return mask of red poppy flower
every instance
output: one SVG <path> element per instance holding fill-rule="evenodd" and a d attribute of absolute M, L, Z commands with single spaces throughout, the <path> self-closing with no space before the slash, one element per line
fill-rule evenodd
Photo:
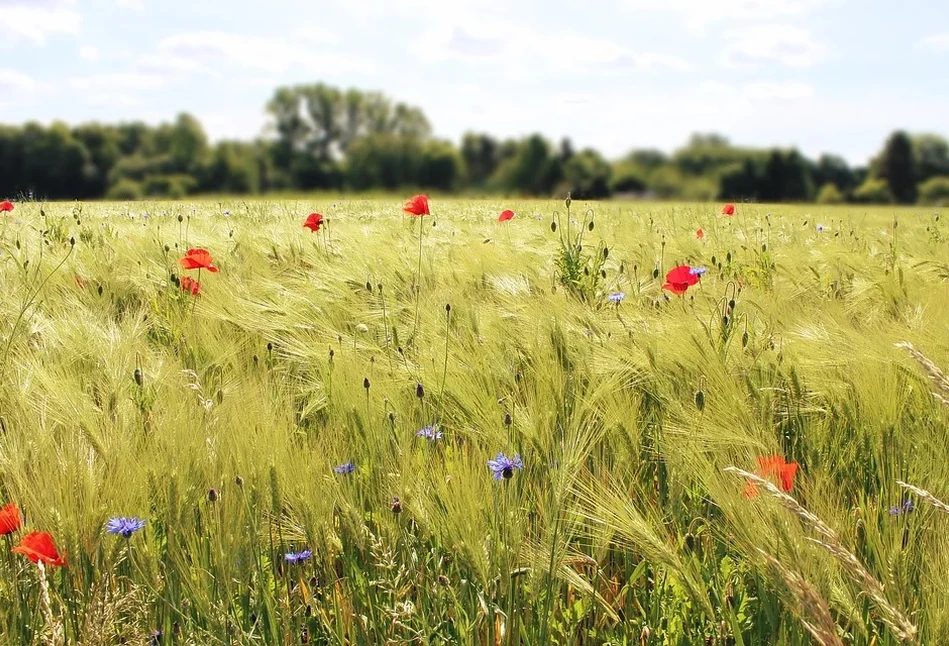
<path fill-rule="evenodd" d="M 430 214 L 428 197 L 424 195 L 417 195 L 406 202 L 403 208 L 404 212 L 415 217 L 419 217 Z"/>
<path fill-rule="evenodd" d="M 696 238 L 700 240 L 704 238 L 705 234 L 702 228 L 698 228 L 696 232 Z"/>
<path fill-rule="evenodd" d="M 666 274 L 666 281 L 661 288 L 678 295 L 683 295 L 689 287 L 699 283 L 699 275 L 692 272 L 692 268 L 687 265 L 675 267 Z"/>
<path fill-rule="evenodd" d="M 19 509 L 16 503 L 10 502 L 0 510 L 0 536 L 6 536 L 18 530 L 22 527 L 22 517 Z"/>
<path fill-rule="evenodd" d="M 322 214 L 316 213 L 311 213 L 308 217 L 303 225 L 304 228 L 309 228 L 313 233 L 318 232 L 322 224 L 323 218 Z"/>
<path fill-rule="evenodd" d="M 189 292 L 196 297 L 200 291 L 200 283 L 196 280 L 193 279 L 188 276 L 183 276 L 180 280 L 181 288 L 183 292 Z"/>
<path fill-rule="evenodd" d="M 49 565 L 60 567 L 66 566 L 66 560 L 65 555 L 61 555 L 56 548 L 52 538 L 50 534 L 43 532 L 32 532 L 24 537 L 17 546 L 12 549 L 12 552 L 22 554 L 28 558 L 34 563 L 42 562 Z"/>
<path fill-rule="evenodd" d="M 213 265 L 212 257 L 208 251 L 204 249 L 189 249 L 185 257 L 180 260 L 181 266 L 185 269 L 206 269 L 213 273 L 218 272 L 218 268 Z"/>
<path fill-rule="evenodd" d="M 13 203 L 7 200 L 3 200 L 5 201 L 0 202 L 0 212 L 11 212 L 15 209 Z"/>
<path fill-rule="evenodd" d="M 733 216 L 735 213 L 735 205 L 730 203 L 724 205 L 722 212 L 724 215 Z"/>
<path fill-rule="evenodd" d="M 509 210 L 505 210 L 498 216 L 498 222 L 505 222 L 513 219 L 515 215 L 513 211 Z"/>
<path fill-rule="evenodd" d="M 779 482 L 780 487 L 784 492 L 788 492 L 792 491 L 795 477 L 799 467 L 798 463 L 794 462 L 786 462 L 785 458 L 781 456 L 769 456 L 767 457 L 759 457 L 757 460 L 760 468 L 755 473 L 763 478 L 776 478 Z M 746 484 L 744 492 L 745 497 L 749 498 L 753 498 L 757 496 L 757 487 L 751 482 Z"/>

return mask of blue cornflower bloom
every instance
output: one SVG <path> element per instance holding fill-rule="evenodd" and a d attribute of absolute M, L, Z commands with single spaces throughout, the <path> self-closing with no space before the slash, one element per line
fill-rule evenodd
<path fill-rule="evenodd" d="M 816 227 L 816 231 L 819 233 L 825 231 L 825 226 L 821 224 L 817 224 Z"/>
<path fill-rule="evenodd" d="M 626 296 L 625 292 L 615 292 L 608 295 L 608 300 L 613 303 L 617 304 L 623 301 Z"/>
<path fill-rule="evenodd" d="M 514 469 L 523 469 L 523 463 L 519 454 L 516 454 L 512 459 L 506 456 L 500 451 L 495 459 L 486 461 L 493 474 L 493 479 L 510 479 L 514 473 Z"/>
<path fill-rule="evenodd" d="M 690 267 L 689 274 L 695 276 L 701 276 L 708 272 L 707 268 L 703 267 Z"/>
<path fill-rule="evenodd" d="M 894 506 L 889 508 L 889 514 L 892 516 L 898 516 L 911 513 L 915 511 L 915 506 L 912 500 L 907 499 L 902 505 L 898 506 Z"/>
<path fill-rule="evenodd" d="M 356 466 L 353 462 L 349 462 L 336 466 L 332 469 L 338 474 L 350 474 L 356 470 Z"/>
<path fill-rule="evenodd" d="M 422 437 L 427 439 L 434 443 L 442 438 L 443 434 L 441 430 L 439 430 L 437 425 L 429 425 L 419 430 L 416 434 L 417 437 Z"/>
<path fill-rule="evenodd" d="M 108 533 L 115 534 L 120 534 L 127 539 L 131 538 L 132 534 L 140 530 L 145 527 L 147 521 L 143 519 L 119 517 L 113 517 L 107 523 L 105 528 Z"/>
<path fill-rule="evenodd" d="M 313 551 L 306 549 L 300 552 L 291 552 L 284 555 L 285 560 L 290 564 L 298 564 L 306 561 L 313 557 Z"/>

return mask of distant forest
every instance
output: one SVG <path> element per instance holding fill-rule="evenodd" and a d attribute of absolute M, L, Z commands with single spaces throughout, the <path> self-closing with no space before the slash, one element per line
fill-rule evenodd
<path fill-rule="evenodd" d="M 561 196 L 570 191 L 576 198 L 599 199 L 617 195 L 665 199 L 788 202 L 939 203 L 949 200 L 949 144 L 941 135 L 893 132 L 867 167 L 851 167 L 843 158 L 827 153 L 812 161 L 795 149 L 738 147 L 716 134 L 697 134 L 671 155 L 656 150 L 636 149 L 612 162 L 592 148 L 576 150 L 569 139 L 553 143 L 540 134 L 505 140 L 471 131 L 458 144 L 433 137 L 430 122 L 419 108 L 397 103 L 380 93 L 315 85 L 278 88 L 266 108 L 271 120 L 262 136 L 254 141 L 222 141 L 211 146 L 201 124 L 191 115 L 181 113 L 173 123 L 151 126 L 139 121 L 114 125 L 91 123 L 71 127 L 63 123 L 0 126 L 0 197 L 47 199 L 135 199 L 151 197 L 179 198 L 196 194 L 256 194 L 277 191 L 392 191 L 412 189 L 479 194 Z"/>

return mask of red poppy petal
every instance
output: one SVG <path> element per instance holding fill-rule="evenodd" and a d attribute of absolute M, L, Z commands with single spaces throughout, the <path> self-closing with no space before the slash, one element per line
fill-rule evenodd
<path fill-rule="evenodd" d="M 498 220 L 500 222 L 504 222 L 513 219 L 515 215 L 513 211 L 509 210 L 505 210 L 499 215 Z"/>

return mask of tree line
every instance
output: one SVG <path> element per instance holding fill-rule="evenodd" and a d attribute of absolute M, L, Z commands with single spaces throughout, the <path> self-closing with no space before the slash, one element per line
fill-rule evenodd
<path fill-rule="evenodd" d="M 321 84 L 278 88 L 267 105 L 268 125 L 257 140 L 210 143 L 201 124 L 192 116 L 182 113 L 171 123 L 152 126 L 139 122 L 112 125 L 89 123 L 71 127 L 63 123 L 0 126 L 0 196 L 34 196 L 38 199 L 135 199 L 147 197 L 178 198 L 195 194 L 255 194 L 278 191 L 393 191 L 410 189 L 547 196 L 571 193 L 578 198 L 596 199 L 632 195 L 665 199 L 794 202 L 938 203 L 949 198 L 949 144 L 941 135 L 894 132 L 866 167 L 852 167 L 840 156 L 825 154 L 812 161 L 795 149 L 739 147 L 717 134 L 697 134 L 672 154 L 639 148 L 616 160 L 609 160 L 592 148 L 576 150 L 568 138 L 555 143 L 536 133 L 517 139 L 499 139 L 487 133 L 467 132 L 458 144 L 434 137 L 428 120 L 420 108 L 393 101 L 379 92 L 344 90 Z"/>

